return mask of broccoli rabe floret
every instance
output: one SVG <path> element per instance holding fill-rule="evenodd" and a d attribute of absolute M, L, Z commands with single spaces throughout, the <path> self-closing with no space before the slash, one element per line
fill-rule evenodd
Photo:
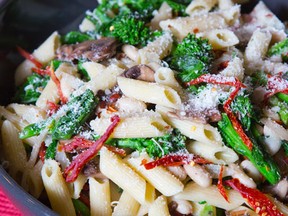
<path fill-rule="evenodd" d="M 185 145 L 186 137 L 183 135 L 177 130 L 173 130 L 172 132 L 165 135 L 161 137 L 147 138 L 134 138 L 114 139 L 110 140 L 107 144 L 115 146 L 121 148 L 131 148 L 129 149 L 140 151 L 138 152 L 146 151 L 150 157 L 155 158 L 159 158 L 170 153 L 180 151 L 178 150 L 185 149 Z"/>
<path fill-rule="evenodd" d="M 269 100 L 269 104 L 273 106 L 273 107 L 277 107 L 278 109 L 277 113 L 278 113 L 279 116 L 281 121 L 286 125 L 288 125 L 288 104 L 284 101 L 283 101 L 277 97 L 277 94 L 276 96 L 272 96 Z"/>
<path fill-rule="evenodd" d="M 200 75 L 208 73 L 208 70 L 212 60 L 213 59 L 212 48 L 207 39 L 198 38 L 193 34 L 188 34 L 181 43 L 177 44 L 175 48 L 167 59 L 167 61 L 172 69 L 174 69 L 178 72 L 177 74 L 179 79 L 183 82 L 187 82 L 200 76 Z"/>
<path fill-rule="evenodd" d="M 56 150 L 58 142 L 59 141 L 53 140 L 50 144 L 46 150 L 45 157 L 45 159 L 55 159 L 56 154 Z"/>
<path fill-rule="evenodd" d="M 241 95 L 238 95 L 233 101 L 231 105 L 231 108 L 233 112 L 237 116 L 243 127 L 246 131 L 250 130 L 251 122 L 252 124 L 252 119 L 255 119 L 256 121 L 256 116 L 254 111 L 253 106 L 250 100 L 249 95 L 245 94 Z"/>
<path fill-rule="evenodd" d="M 280 179 L 280 173 L 279 169 L 277 165 L 273 160 L 273 159 L 265 150 L 262 145 L 259 141 L 259 134 L 254 127 L 247 133 L 253 144 L 252 151 L 247 147 L 237 132 L 234 128 L 227 114 L 223 113 L 222 116 L 222 120 L 218 122 L 218 127 L 224 141 L 227 145 L 232 147 L 237 153 L 242 155 L 248 158 L 265 178 L 272 184 L 276 184 Z"/>
<path fill-rule="evenodd" d="M 89 81 L 90 81 L 91 78 L 90 77 L 88 73 L 84 67 L 83 68 L 83 64 L 87 61 L 83 60 L 79 60 L 78 65 L 78 72 L 83 76 L 84 80 Z"/>
<path fill-rule="evenodd" d="M 280 42 L 273 45 L 268 51 L 268 56 L 281 56 L 281 57 L 284 62 L 288 62 L 288 38 L 286 38 L 286 39 Z"/>
<path fill-rule="evenodd" d="M 77 215 L 86 216 L 90 216 L 90 210 L 81 200 L 77 199 L 72 199 L 73 205 L 75 209 L 75 211 Z"/>
<path fill-rule="evenodd" d="M 288 157 L 288 141 L 284 140 L 282 140 L 281 145 L 284 150 L 286 156 L 287 155 Z"/>
<path fill-rule="evenodd" d="M 39 135 L 44 128 L 48 128 L 53 140 L 70 139 L 73 135 L 77 133 L 80 127 L 88 118 L 95 108 L 98 102 L 97 98 L 94 95 L 92 91 L 88 89 L 82 94 L 78 96 L 71 99 L 65 106 L 61 112 L 65 111 L 64 115 L 58 119 L 54 117 L 59 115 L 57 111 L 54 115 L 53 115 L 47 119 L 38 123 L 31 124 L 25 127 L 20 134 L 20 139 L 25 139 L 30 137 Z"/>
<path fill-rule="evenodd" d="M 102 25 L 99 31 L 102 35 L 107 36 L 114 37 L 122 43 L 134 45 L 142 45 L 142 46 L 146 45 L 148 41 L 152 41 L 155 37 L 161 35 L 161 33 L 157 31 L 154 32 L 149 29 L 146 25 L 142 18 L 142 16 L 137 13 L 133 13 L 128 14 L 125 14 L 119 15 L 113 19 L 113 20 L 106 24 Z"/>
<path fill-rule="evenodd" d="M 62 43 L 65 44 L 73 44 L 80 43 L 85 41 L 95 39 L 89 35 L 85 33 L 82 33 L 78 31 L 72 31 L 70 32 L 69 32 L 61 38 Z"/>
<path fill-rule="evenodd" d="M 95 26 L 95 31 L 99 34 L 103 36 L 111 36 L 116 38 L 121 42 L 130 44 L 135 45 L 145 45 L 149 40 L 153 40 L 154 37 L 159 35 L 159 32 L 151 32 L 147 26 L 148 22 L 150 21 L 153 16 L 153 12 L 159 8 L 163 2 L 167 2 L 172 9 L 173 13 L 180 15 L 185 15 L 185 9 L 188 4 L 186 1 L 159 0 L 151 1 L 139 0 L 141 1 L 133 0 L 122 0 L 118 1 L 114 0 L 110 1 L 105 0 L 92 12 L 88 12 L 86 18 L 93 22 Z"/>
<path fill-rule="evenodd" d="M 277 112 L 279 116 L 281 121 L 286 125 L 288 125 L 288 95 L 284 93 L 279 92 L 269 98 L 268 103 L 269 105 L 273 107 L 277 107 Z M 255 86 L 263 86 L 263 87 L 267 86 L 268 82 L 268 75 L 261 71 L 258 72 L 253 74 L 252 78 L 252 82 L 253 82 Z M 288 73 L 286 72 L 280 77 L 283 79 L 287 80 L 287 75 Z"/>
<path fill-rule="evenodd" d="M 41 94 L 41 92 L 47 84 L 47 83 L 50 78 L 49 76 L 42 76 L 35 73 L 33 73 L 33 74 L 27 77 L 27 81 L 22 85 L 20 87 L 17 91 L 14 99 L 16 102 L 26 104 L 34 104 L 37 100 Z"/>

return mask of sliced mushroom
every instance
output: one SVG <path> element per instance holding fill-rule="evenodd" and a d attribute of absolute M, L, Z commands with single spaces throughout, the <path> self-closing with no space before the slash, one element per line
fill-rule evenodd
<path fill-rule="evenodd" d="M 169 213 L 173 216 L 192 216 L 193 214 L 192 215 L 193 210 L 191 205 L 188 201 L 184 200 L 173 200 L 169 203 L 168 207 L 169 209 Z"/>
<path fill-rule="evenodd" d="M 83 168 L 83 174 L 88 177 L 93 177 L 102 179 L 106 177 L 100 172 L 99 163 L 99 158 L 95 157 L 97 158 L 95 158 L 91 160 L 87 163 L 85 165 Z"/>
<path fill-rule="evenodd" d="M 154 74 L 155 74 L 154 70 L 153 70 L 149 67 L 147 65 L 141 64 L 140 65 L 136 65 L 132 67 L 125 71 L 122 75 L 123 76 L 127 78 L 135 79 L 150 82 L 155 82 Z"/>
<path fill-rule="evenodd" d="M 71 61 L 77 59 L 87 59 L 91 61 L 98 62 L 105 60 L 109 58 L 110 58 L 116 54 L 116 49 L 118 44 L 116 40 L 114 38 L 110 38 L 106 37 L 108 38 L 103 38 L 96 40 L 89 40 L 81 43 L 69 45 L 64 45 L 60 47 L 57 51 L 57 57 L 62 60 L 67 61 Z"/>

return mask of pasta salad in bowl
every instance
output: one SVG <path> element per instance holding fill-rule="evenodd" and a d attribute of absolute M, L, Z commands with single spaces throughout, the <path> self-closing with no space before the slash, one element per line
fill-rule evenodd
<path fill-rule="evenodd" d="M 18 45 L 17 50 L 25 59 L 17 68 L 15 74 L 16 92 L 10 104 L 0 107 L 3 162 L 8 173 L 28 192 L 36 198 L 42 200 L 46 198 L 47 205 L 60 215 L 218 215 L 288 215 L 288 56 L 288 42 L 286 25 L 260 0 L 250 13 L 241 13 L 241 4 L 232 0 L 152 1 L 106 1 L 102 0 L 94 10 L 88 10 L 78 29 L 61 34 L 55 30 L 37 49 L 30 53 Z"/>

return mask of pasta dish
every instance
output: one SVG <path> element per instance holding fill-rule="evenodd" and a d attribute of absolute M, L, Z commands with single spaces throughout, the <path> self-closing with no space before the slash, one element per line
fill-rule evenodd
<path fill-rule="evenodd" d="M 224 0 L 175 0 L 140 1 L 128 0 L 110 1 L 102 0 L 94 10 L 87 11 L 79 29 L 62 35 L 55 31 L 36 49 L 31 53 L 18 46 L 18 51 L 25 59 L 18 67 L 15 74 L 16 94 L 9 105 L 0 107 L 1 152 L 3 152 L 3 165 L 10 175 L 29 193 L 49 206 L 60 215 L 105 215 L 122 216 L 147 215 L 242 216 L 246 215 L 277 216 L 288 215 L 288 41 L 286 26 L 260 1 L 249 14 L 241 14 L 240 1 Z"/>

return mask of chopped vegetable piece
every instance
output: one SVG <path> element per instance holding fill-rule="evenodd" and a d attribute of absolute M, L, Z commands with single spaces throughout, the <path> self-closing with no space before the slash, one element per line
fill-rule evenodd
<path fill-rule="evenodd" d="M 65 35 L 62 37 L 62 43 L 65 44 L 72 44 L 79 43 L 83 42 L 87 40 L 92 40 L 96 38 L 94 38 L 89 35 L 85 33 L 82 33 L 78 31 L 72 31 L 70 32 L 69 32 Z"/>
<path fill-rule="evenodd" d="M 267 83 L 267 87 L 268 93 L 266 93 L 265 98 L 266 99 L 272 96 L 277 93 L 283 93 L 288 94 L 288 80 L 283 79 L 281 76 L 277 75 L 278 76 L 273 76 L 269 75 L 268 78 Z"/>
<path fill-rule="evenodd" d="M 115 146 L 121 148 L 131 148 L 129 149 L 140 151 L 138 152 L 146 151 L 151 158 L 159 158 L 170 153 L 185 149 L 185 145 L 186 137 L 179 132 L 179 130 L 173 130 L 173 131 L 161 137 L 147 138 L 135 138 L 113 139 L 111 140 L 106 144 Z"/>
<path fill-rule="evenodd" d="M 238 179 L 233 179 L 229 180 L 226 180 L 225 183 L 241 194 L 243 198 L 247 199 L 248 202 L 257 214 L 261 215 L 278 216 L 284 216 L 277 207 L 266 195 L 262 193 L 258 190 L 253 188 L 249 188 L 242 184 L 240 182 Z"/>
<path fill-rule="evenodd" d="M 217 216 L 216 211 L 216 207 L 208 204 L 206 203 L 202 210 L 200 211 L 199 216 Z"/>
<path fill-rule="evenodd" d="M 47 147 L 45 146 L 45 142 L 42 142 L 40 148 L 39 152 L 38 156 L 39 154 L 39 159 L 44 163 L 46 151 Z"/>
<path fill-rule="evenodd" d="M 25 58 L 33 63 L 37 68 L 41 68 L 43 67 L 42 63 L 37 60 L 34 56 L 23 49 L 21 47 L 17 46 L 17 49 L 20 54 Z"/>
<path fill-rule="evenodd" d="M 228 203 L 229 201 L 227 194 L 223 185 L 223 181 L 222 181 L 224 169 L 224 168 L 223 164 L 220 169 L 220 170 L 218 178 L 217 186 L 218 190 L 220 193 L 224 198 Z"/>
<path fill-rule="evenodd" d="M 67 104 L 69 108 L 65 115 L 61 117 L 58 121 L 56 121 L 55 125 L 52 131 L 52 138 L 57 140 L 64 139 L 70 139 L 73 135 L 77 133 L 79 128 L 87 119 L 95 108 L 98 102 L 93 93 L 91 90 L 86 90 L 83 94 L 74 98 Z"/>
<path fill-rule="evenodd" d="M 56 150 L 58 142 L 57 140 L 52 140 L 52 141 L 46 150 L 45 159 L 55 159 L 56 154 Z"/>
<path fill-rule="evenodd" d="M 111 118 L 112 123 L 107 129 L 105 133 L 97 140 L 96 140 L 90 148 L 77 155 L 71 163 L 65 170 L 64 173 L 66 177 L 66 182 L 71 182 L 75 181 L 85 164 L 89 161 L 95 156 L 96 156 L 98 152 L 102 147 L 114 130 L 120 121 L 120 117 L 116 115 Z"/>
<path fill-rule="evenodd" d="M 287 59 L 288 51 L 288 38 L 284 39 L 284 40 L 279 42 L 279 43 L 274 44 L 268 51 L 268 56 L 279 56 L 281 57 L 283 62 L 288 62 L 288 57 Z"/>
<path fill-rule="evenodd" d="M 72 199 L 73 204 L 77 215 L 84 216 L 90 216 L 90 211 L 88 207 L 81 201 L 77 199 Z"/>
<path fill-rule="evenodd" d="M 15 95 L 14 100 L 17 102 L 27 104 L 34 104 L 38 99 L 41 94 L 41 92 L 45 87 L 46 86 L 48 81 L 51 78 L 48 76 L 42 76 L 35 73 L 31 73 L 33 74 L 27 77 L 27 81 L 22 85 L 20 86 Z"/>
<path fill-rule="evenodd" d="M 65 97 L 62 91 L 61 86 L 61 85 L 60 81 L 56 75 L 53 68 L 50 68 L 50 74 L 51 78 L 56 85 L 57 87 L 58 94 L 62 103 L 63 104 L 67 103 L 68 100 L 66 96 Z"/>
<path fill-rule="evenodd" d="M 167 59 L 168 62 L 171 68 L 178 71 L 177 76 L 179 77 L 180 81 L 184 83 L 196 78 L 202 75 L 207 73 L 213 58 L 212 52 L 212 48 L 207 39 L 198 38 L 193 34 L 188 34 L 181 43 L 177 44 L 175 49 L 173 50 L 171 54 Z"/>
<path fill-rule="evenodd" d="M 231 77 L 227 77 L 219 75 L 217 75 L 205 74 L 185 84 L 190 85 L 194 85 L 202 83 L 202 82 L 216 84 L 233 86 L 236 88 L 231 93 L 229 97 L 224 104 L 223 108 L 226 113 L 230 119 L 234 128 L 247 146 L 251 151 L 253 144 L 249 138 L 245 133 L 240 123 L 237 119 L 237 118 L 233 113 L 230 107 L 231 104 L 233 100 L 234 100 L 241 88 L 245 87 L 246 86 L 237 79 L 238 78 Z"/>
<path fill-rule="evenodd" d="M 222 113 L 222 120 L 218 122 L 218 126 L 221 134 L 226 144 L 230 146 L 238 153 L 248 158 L 260 172 L 271 184 L 276 184 L 280 179 L 280 172 L 278 167 L 273 160 L 269 154 L 256 142 L 254 138 L 250 138 L 253 143 L 253 148 L 250 150 L 233 127 L 231 122 L 226 113 Z"/>
<path fill-rule="evenodd" d="M 85 63 L 85 61 L 81 61 L 81 59 L 78 63 L 78 70 L 83 76 L 85 80 L 90 81 L 91 80 L 89 75 L 85 68 L 83 67 L 83 63 Z"/>
<path fill-rule="evenodd" d="M 241 123 L 243 127 L 245 130 L 246 131 L 250 130 L 250 129 L 252 122 L 253 119 L 256 119 L 254 110 L 250 100 L 249 95 L 245 94 L 241 95 L 238 95 L 235 99 L 231 104 L 231 108 L 233 113 L 235 113 L 238 119 Z"/>
<path fill-rule="evenodd" d="M 64 145 L 63 148 L 65 152 L 73 153 L 76 149 L 78 150 L 88 148 L 92 146 L 94 142 L 95 141 L 84 139 L 86 138 L 78 137 L 74 137 L 72 141 Z M 122 149 L 109 145 L 104 144 L 104 145 L 108 150 L 113 152 L 124 157 L 125 155 L 126 157 L 126 151 Z"/>
<path fill-rule="evenodd" d="M 185 154 L 181 153 L 183 154 L 170 154 L 163 157 L 154 161 L 150 162 L 143 161 L 144 167 L 149 170 L 150 169 L 152 169 L 158 166 L 177 166 L 185 164 L 189 164 L 190 162 L 194 162 L 198 164 L 210 164 L 211 162 L 199 156 L 187 153 Z"/>
<path fill-rule="evenodd" d="M 58 112 L 51 116 L 46 119 L 46 120 L 26 126 L 22 131 L 19 136 L 22 140 L 30 137 L 39 135 L 44 128 L 48 128 L 51 133 L 52 131 L 52 138 L 55 140 L 63 139 L 67 139 L 71 138 L 74 134 L 78 132 L 79 127 L 84 123 L 93 111 L 97 105 L 98 101 L 91 90 L 87 89 L 83 94 L 73 98 L 67 103 L 63 109 L 65 112 L 67 114 L 61 117 L 57 120 L 54 119 Z"/>
<path fill-rule="evenodd" d="M 131 14 L 127 14 L 119 15 L 116 17 L 110 22 L 100 28 L 100 32 L 105 36 L 110 36 L 114 37 L 122 43 L 126 44 L 135 45 L 142 45 L 142 46 L 146 45 L 148 41 L 152 41 L 155 37 L 155 36 L 159 36 L 162 34 L 158 31 L 154 32 L 150 31 L 150 30 L 145 24 L 145 23 L 141 17 L 138 13 L 134 14 L 130 13 Z"/>

